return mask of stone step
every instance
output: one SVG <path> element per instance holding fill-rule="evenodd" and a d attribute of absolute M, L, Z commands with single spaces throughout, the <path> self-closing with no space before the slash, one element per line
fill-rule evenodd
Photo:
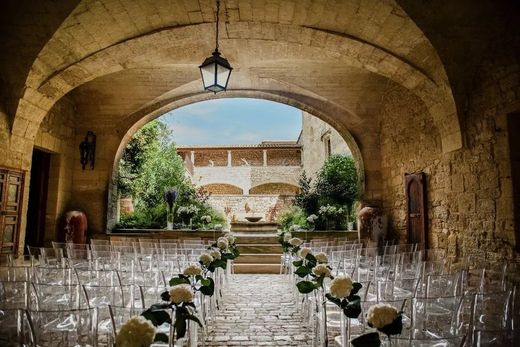
<path fill-rule="evenodd" d="M 235 263 L 233 268 L 235 274 L 280 274 L 280 264 L 256 264 L 252 263 L 240 264 Z"/>
<path fill-rule="evenodd" d="M 283 252 L 281 245 L 276 243 L 269 243 L 267 244 L 237 244 L 238 249 L 240 253 L 251 254 L 282 254 Z"/>
<path fill-rule="evenodd" d="M 243 253 L 233 262 L 236 264 L 241 264 L 245 263 L 252 264 L 280 264 L 280 260 L 281 254 L 266 254 L 268 253 L 260 254 Z"/>
<path fill-rule="evenodd" d="M 235 234 L 237 244 L 238 243 L 244 244 L 249 243 L 277 243 L 278 241 L 276 234 L 262 234 L 257 236 L 255 235 L 248 234 L 244 234 L 240 233 L 242 234 Z"/>

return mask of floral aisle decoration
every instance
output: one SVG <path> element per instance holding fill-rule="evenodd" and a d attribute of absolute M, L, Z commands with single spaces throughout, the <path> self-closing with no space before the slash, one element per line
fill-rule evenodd
<path fill-rule="evenodd" d="M 180 206 L 177 210 L 177 214 L 182 218 L 184 222 L 188 221 L 190 229 L 191 229 L 192 225 L 192 220 L 195 215 L 200 211 L 199 207 L 196 206 L 192 204 L 191 204 L 187 206 Z"/>
<path fill-rule="evenodd" d="M 168 336 L 163 333 L 157 333 L 155 328 L 164 324 L 173 324 L 168 310 L 171 310 L 175 319 L 173 323 L 174 333 L 171 340 L 179 339 L 185 337 L 189 320 L 203 327 L 204 316 L 201 321 L 197 315 L 197 308 L 193 302 L 197 291 L 202 295 L 212 297 L 215 292 L 215 283 L 211 275 L 218 268 L 226 268 L 225 254 L 221 248 L 212 248 L 201 254 L 198 262 L 187 266 L 182 273 L 170 279 L 169 283 L 172 288 L 168 291 L 163 292 L 161 296 L 162 302 L 153 305 L 137 317 L 133 317 L 123 325 L 116 339 L 116 347 L 125 346 L 148 347 L 154 342 L 168 342 Z M 229 248 L 229 240 L 235 241 L 229 237 L 225 239 L 227 244 L 226 252 Z M 201 306 L 205 300 L 201 300 Z M 204 314 L 204 306 L 201 310 Z"/>
<path fill-rule="evenodd" d="M 296 268 L 294 273 L 298 276 L 303 279 L 296 284 L 298 291 L 302 294 L 309 294 L 314 292 L 316 303 L 316 312 L 319 312 L 318 305 L 322 305 L 322 318 L 324 323 L 322 340 L 327 344 L 326 309 L 326 304 L 328 300 L 339 307 L 347 318 L 357 318 L 361 312 L 361 299 L 357 294 L 362 287 L 360 283 L 352 281 L 350 277 L 341 275 L 336 277 L 332 275 L 332 267 L 328 265 L 329 258 L 324 252 L 320 252 L 313 254 L 311 249 L 304 247 L 298 251 L 299 259 L 292 263 Z M 324 283 L 327 278 L 331 280 L 329 292 L 326 292 L 326 288 Z"/>
<path fill-rule="evenodd" d="M 403 310 L 398 311 L 394 306 L 387 304 L 375 304 L 368 309 L 367 314 L 367 322 L 370 327 L 375 328 L 380 332 L 386 335 L 390 343 L 391 340 L 391 335 L 400 335 L 403 327 L 402 318 Z M 352 340 L 351 342 L 354 347 L 377 347 L 381 345 L 380 334 L 376 332 L 372 332 L 360 336 Z M 403 301 L 403 308 L 405 304 Z"/>

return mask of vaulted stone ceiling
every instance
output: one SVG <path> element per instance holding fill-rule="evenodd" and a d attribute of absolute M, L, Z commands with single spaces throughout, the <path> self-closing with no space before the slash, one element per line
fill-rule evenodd
<path fill-rule="evenodd" d="M 221 49 L 235 68 L 230 86 L 232 90 L 265 90 L 275 94 L 289 93 L 318 104 L 322 101 L 331 107 L 324 112 L 337 113 L 346 127 L 367 131 L 359 124 L 364 121 L 372 124 L 377 118 L 381 100 L 389 88 L 405 88 L 420 97 L 429 109 L 443 138 L 443 146 L 448 151 L 461 146 L 458 123 L 450 85 L 443 63 L 450 66 L 448 72 L 455 75 L 465 52 L 456 46 L 467 38 L 485 34 L 487 29 L 477 29 L 478 25 L 505 28 L 493 15 L 502 14 L 508 6 L 494 6 L 492 1 L 477 5 L 467 0 L 448 6 L 414 1 L 372 0 L 331 1 L 319 0 L 225 0 L 221 16 Z M 0 70 L 4 82 L 3 103 L 13 125 L 13 133 L 35 136 L 35 126 L 27 126 L 27 120 L 39 123 L 53 104 L 66 94 L 77 104 L 80 123 L 97 122 L 113 124 L 143 109 L 152 110 L 154 104 L 201 92 L 197 66 L 214 48 L 214 0 L 175 0 L 153 1 L 99 0 L 39 2 L 25 1 L 6 1 L 2 17 L 4 46 L 17 53 L 13 58 L 3 54 Z M 474 58 L 463 69 L 468 75 L 488 45 L 479 45 L 473 40 L 469 51 Z M 466 21 L 455 13 L 467 12 L 470 18 Z M 492 29 L 485 39 L 496 36 L 496 30 Z M 450 42 L 448 49 L 442 47 L 446 39 Z M 16 123 L 17 117 L 26 121 Z M 16 101 L 23 95 L 22 104 Z M 505 18 L 516 18 L 514 13 Z"/>

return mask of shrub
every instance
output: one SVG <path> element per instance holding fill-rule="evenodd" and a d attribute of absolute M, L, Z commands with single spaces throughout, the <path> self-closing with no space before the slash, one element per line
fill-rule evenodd
<path fill-rule="evenodd" d="M 297 206 L 292 206 L 281 211 L 278 217 L 277 222 L 283 230 L 287 230 L 293 225 L 298 225 L 303 228 L 308 228 L 306 217 L 307 218 L 305 211 L 301 208 Z"/>

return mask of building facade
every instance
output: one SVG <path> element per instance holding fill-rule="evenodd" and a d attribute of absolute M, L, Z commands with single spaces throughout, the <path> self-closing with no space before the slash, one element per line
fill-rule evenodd
<path fill-rule="evenodd" d="M 295 142 L 287 141 L 266 142 L 256 145 L 195 146 L 178 146 L 178 153 L 184 160 L 188 175 L 195 185 L 211 194 L 208 202 L 218 210 L 225 214 L 229 221 L 244 220 L 245 216 L 260 216 L 265 221 L 274 221 L 278 212 L 286 206 L 292 203 L 293 196 L 299 192 L 298 182 L 302 169 L 302 156 L 301 145 Z"/>

